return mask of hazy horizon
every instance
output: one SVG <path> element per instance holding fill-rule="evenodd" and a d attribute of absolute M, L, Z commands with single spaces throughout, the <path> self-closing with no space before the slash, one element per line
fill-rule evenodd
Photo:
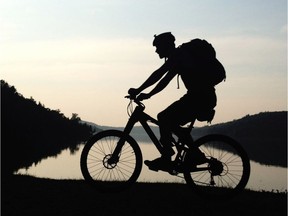
<path fill-rule="evenodd" d="M 89 121 L 100 125 L 123 126 L 127 120 L 126 107 L 129 101 L 123 98 L 130 87 L 138 87 L 152 72 L 164 63 L 159 59 L 152 44 L 154 34 L 170 31 L 176 36 L 176 46 L 195 38 L 207 39 L 216 49 L 217 57 L 223 64 L 227 73 L 227 80 L 216 87 L 218 103 L 213 124 L 225 122 L 266 111 L 287 111 L 287 0 L 272 1 L 268 0 L 220 1 L 182 0 L 139 1 L 125 0 L 121 1 L 87 0 L 80 1 L 72 0 L 53 1 L 45 0 L 40 1 L 0 0 L 0 69 L 1 79 L 16 87 L 17 91 L 27 98 L 32 97 L 51 109 L 58 109 L 68 118 L 74 113 L 78 113 L 82 120 Z M 175 78 L 165 90 L 145 102 L 147 112 L 156 118 L 158 112 L 186 93 L 182 81 L 178 90 Z"/>

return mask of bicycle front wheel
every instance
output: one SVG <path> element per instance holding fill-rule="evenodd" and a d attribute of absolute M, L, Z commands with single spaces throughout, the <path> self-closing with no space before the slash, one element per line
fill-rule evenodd
<path fill-rule="evenodd" d="M 119 191 L 125 189 L 135 183 L 140 174 L 142 167 L 142 154 L 140 149 L 136 141 L 130 136 L 124 136 L 124 133 L 122 131 L 114 130 L 106 130 L 108 131 L 103 131 L 93 136 L 86 144 L 83 149 L 80 162 L 82 175 L 83 175 L 84 179 L 92 184 L 98 189 L 105 192 L 113 192 Z M 119 140 L 125 138 L 125 142 L 120 153 L 119 158 L 115 163 L 109 163 L 109 159 L 110 159 L 116 146 L 117 146 Z"/>
<path fill-rule="evenodd" d="M 184 177 L 186 181 L 198 194 L 202 195 L 206 198 L 210 198 L 214 199 L 221 198 L 228 198 L 235 195 L 245 188 L 250 175 L 250 162 L 246 153 L 239 143 L 227 136 L 214 134 L 215 135 L 208 135 L 199 139 L 194 143 L 205 155 L 208 160 L 207 163 L 192 167 L 193 158 L 192 154 L 187 153 L 184 159 L 184 162 L 186 169 L 184 173 Z"/>

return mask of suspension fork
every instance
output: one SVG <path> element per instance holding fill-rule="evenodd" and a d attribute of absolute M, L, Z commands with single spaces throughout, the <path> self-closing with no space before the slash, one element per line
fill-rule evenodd
<path fill-rule="evenodd" d="M 138 123 L 139 117 L 139 116 L 143 111 L 143 107 L 137 106 L 132 114 L 129 119 L 123 131 L 123 136 L 121 137 L 120 138 L 113 152 L 111 157 L 108 161 L 109 165 L 110 164 L 118 163 L 122 148 L 124 145 L 126 140 L 134 126 L 137 121 Z"/>

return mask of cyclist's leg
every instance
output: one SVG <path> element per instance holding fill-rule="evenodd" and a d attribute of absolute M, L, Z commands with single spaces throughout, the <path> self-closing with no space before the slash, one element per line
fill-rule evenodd
<path fill-rule="evenodd" d="M 204 163 L 206 160 L 205 156 L 197 147 L 193 145 L 193 141 L 192 137 L 189 133 L 182 135 L 184 134 L 179 133 L 179 126 L 195 120 L 198 112 L 205 107 L 205 108 L 209 107 L 213 108 L 215 105 L 214 101 L 210 104 L 206 103 L 206 104 L 201 101 L 194 98 L 189 95 L 184 95 L 181 99 L 175 102 L 157 115 L 158 119 L 160 131 L 160 141 L 169 153 L 169 148 L 172 149 L 171 145 L 172 131 L 182 138 L 182 141 L 189 146 L 189 148 L 193 154 L 194 162 L 198 164 Z M 192 103 L 195 101 L 198 103 Z"/>
<path fill-rule="evenodd" d="M 173 103 L 164 110 L 158 114 L 157 118 L 158 118 L 159 127 L 160 131 L 160 141 L 162 145 L 166 148 L 168 153 L 171 152 L 172 146 L 172 131 L 176 132 L 180 125 L 184 125 L 193 119 L 195 119 L 195 115 L 193 111 L 193 106 L 191 101 L 186 95 L 179 100 Z M 192 140 L 191 137 L 187 138 Z"/>
<path fill-rule="evenodd" d="M 164 170 L 168 171 L 171 170 L 171 157 L 174 153 L 174 150 L 172 148 L 172 135 L 173 127 L 174 129 L 177 125 L 178 128 L 181 123 L 183 118 L 182 111 L 184 106 L 185 108 L 185 105 L 181 99 L 180 99 L 169 106 L 164 110 L 158 114 L 157 118 L 158 118 L 159 127 L 160 131 L 160 141 L 162 145 L 164 150 L 161 157 L 156 159 L 152 161 L 144 161 L 144 162 L 149 168 L 149 169 L 157 171 L 160 170 Z"/>
<path fill-rule="evenodd" d="M 164 150 L 163 156 L 169 158 L 167 157 L 171 157 L 174 153 L 172 147 L 172 135 L 173 121 L 171 121 L 171 115 L 173 108 L 172 110 L 170 105 L 169 107 L 164 110 L 158 114 L 157 119 L 158 119 L 160 135 L 160 141 L 165 151 Z"/>

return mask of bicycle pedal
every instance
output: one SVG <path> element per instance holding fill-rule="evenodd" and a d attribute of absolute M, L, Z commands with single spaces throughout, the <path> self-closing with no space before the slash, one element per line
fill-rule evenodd
<path fill-rule="evenodd" d="M 172 175 L 176 176 L 180 173 L 178 171 L 173 169 L 173 170 L 168 171 L 169 174 Z"/>
<path fill-rule="evenodd" d="M 173 170 L 171 166 L 160 166 L 156 164 L 155 164 L 151 161 L 144 161 L 144 163 L 147 167 L 148 165 L 149 170 L 151 170 L 157 172 L 160 170 L 160 171 L 169 172 L 171 174 L 170 172 L 173 172 Z"/>
<path fill-rule="evenodd" d="M 144 163 L 149 169 L 150 170 L 157 172 L 159 171 L 159 169 L 155 167 L 151 166 L 151 161 L 149 161 L 145 160 Z"/>
<path fill-rule="evenodd" d="M 160 170 L 158 169 L 152 168 L 148 166 L 148 169 L 152 171 L 158 172 Z"/>

